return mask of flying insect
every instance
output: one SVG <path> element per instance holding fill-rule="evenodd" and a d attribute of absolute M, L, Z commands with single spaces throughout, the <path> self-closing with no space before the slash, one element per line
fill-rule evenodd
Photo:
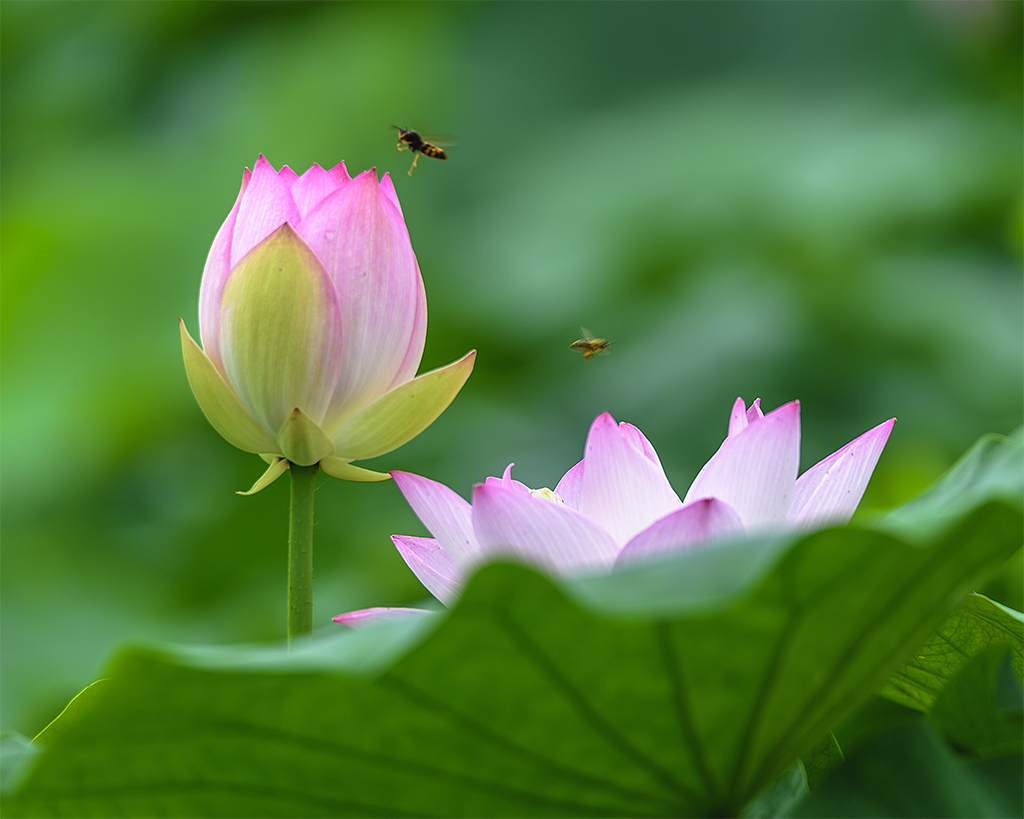
<path fill-rule="evenodd" d="M 410 150 L 414 156 L 412 164 L 408 172 L 408 176 L 412 176 L 420 154 L 447 162 L 448 157 L 443 149 L 425 140 L 418 132 L 398 126 L 392 125 L 391 127 L 399 132 L 397 147 L 399 151 Z"/>
<path fill-rule="evenodd" d="M 568 348 L 581 351 L 585 361 L 589 361 L 594 355 L 607 353 L 612 342 L 602 338 L 595 337 L 591 331 L 584 327 L 580 327 L 584 337 L 573 342 Z"/>

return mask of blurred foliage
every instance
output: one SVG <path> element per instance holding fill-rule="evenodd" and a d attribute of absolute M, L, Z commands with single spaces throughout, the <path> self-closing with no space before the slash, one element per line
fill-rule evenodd
<path fill-rule="evenodd" d="M 905 515 L 914 543 L 872 529 L 840 527 L 816 532 L 747 538 L 679 552 L 609 573 L 553 581 L 524 566 L 496 563 L 475 572 L 451 611 L 394 618 L 303 644 L 268 647 L 154 647 L 121 651 L 104 673 L 108 680 L 83 691 L 28 749 L 17 734 L 0 741 L 15 768 L 0 806 L 5 817 L 290 816 L 572 816 L 769 817 L 764 791 L 780 778 L 793 798 L 843 775 L 844 752 L 832 730 L 863 744 L 902 721 L 904 709 L 858 708 L 942 621 L 1010 616 L 997 603 L 976 595 L 945 619 L 965 594 L 1019 548 L 1024 532 L 1020 503 L 1024 474 L 1018 470 L 1015 495 L 1008 504 L 997 490 L 936 533 L 926 506 Z M 969 633 L 943 627 L 955 652 L 928 660 L 937 697 L 921 710 L 954 747 L 987 758 L 1021 756 L 1023 696 L 1017 676 L 1024 626 L 1018 613 L 1003 630 Z M 1013 816 L 1021 813 L 943 810 L 950 768 L 959 767 L 940 742 L 939 757 L 918 761 L 911 794 L 923 790 L 932 809 L 922 813 L 818 811 L 811 816 Z M 973 782 L 971 802 L 1020 792 L 1020 764 L 1015 777 L 999 762 L 994 783 Z M 854 769 L 851 803 L 862 801 L 868 760 Z M 795 782 L 785 773 L 799 757 L 806 775 Z M 899 770 L 890 754 L 881 754 L 887 770 Z M 908 801 L 890 775 L 887 788 Z"/>
<path fill-rule="evenodd" d="M 196 329 L 196 300 L 205 254 L 236 193 L 242 169 L 263 152 L 275 165 L 346 164 L 393 173 L 427 286 L 431 315 L 424 370 L 479 348 L 477 370 L 452 408 L 419 439 L 367 466 L 424 473 L 462 491 L 514 460 L 519 480 L 548 486 L 580 457 L 588 423 L 603 409 L 638 425 L 652 440 L 680 492 L 718 445 L 737 394 L 773 407 L 795 397 L 804 403 L 804 467 L 889 416 L 899 420 L 863 505 L 892 506 L 920 490 L 983 432 L 1011 432 L 1022 418 L 1022 5 L 1002 2 L 574 4 L 392 3 L 76 3 L 3 1 L 0 37 L 2 223 L 2 725 L 33 734 L 97 673 L 113 646 L 131 637 L 216 642 L 278 639 L 283 631 L 287 482 L 241 499 L 263 464 L 223 442 L 201 417 L 184 379 L 175 323 L 180 315 Z M 316 620 L 366 605 L 403 604 L 424 594 L 387 539 L 391 533 L 426 534 L 395 487 L 322 481 L 317 498 Z M 423 161 L 412 179 L 388 125 L 456 135 L 448 164 Z M 611 355 L 586 364 L 567 348 L 582 324 L 614 342 Z"/>

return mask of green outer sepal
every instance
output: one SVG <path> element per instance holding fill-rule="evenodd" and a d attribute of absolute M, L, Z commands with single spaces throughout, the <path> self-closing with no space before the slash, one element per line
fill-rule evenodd
<path fill-rule="evenodd" d="M 255 494 L 268 486 L 275 481 L 288 470 L 289 464 L 288 460 L 278 457 L 248 491 L 238 491 L 236 494 L 247 496 Z"/>
<path fill-rule="evenodd" d="M 376 482 L 389 480 L 391 476 L 387 473 L 381 473 L 353 465 L 344 459 L 331 456 L 320 461 L 320 469 L 330 476 L 338 479 L 359 482 Z"/>
<path fill-rule="evenodd" d="M 421 375 L 391 390 L 342 424 L 331 436 L 334 442 L 336 455 L 348 460 L 360 460 L 374 457 L 392 451 L 416 436 L 432 423 L 450 404 L 472 372 L 476 354 L 475 350 L 455 362 Z"/>
<path fill-rule="evenodd" d="M 295 407 L 279 434 L 279 441 L 282 451 L 289 461 L 303 467 L 311 466 L 334 454 L 334 444 L 317 424 L 299 409 Z"/>
<path fill-rule="evenodd" d="M 204 351 L 197 345 L 188 332 L 183 319 L 179 319 L 184 364 L 191 389 L 202 411 L 216 431 L 230 443 L 238 448 L 248 452 L 281 454 L 278 444 L 252 417 Z"/>

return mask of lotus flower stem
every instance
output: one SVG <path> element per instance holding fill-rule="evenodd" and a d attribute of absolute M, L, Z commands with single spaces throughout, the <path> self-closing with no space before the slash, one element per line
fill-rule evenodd
<path fill-rule="evenodd" d="M 304 467 L 291 462 L 291 500 L 289 534 L 288 605 L 287 637 L 290 646 L 296 638 L 311 635 L 313 606 L 312 597 L 312 550 L 314 511 L 314 499 L 317 465 Z"/>

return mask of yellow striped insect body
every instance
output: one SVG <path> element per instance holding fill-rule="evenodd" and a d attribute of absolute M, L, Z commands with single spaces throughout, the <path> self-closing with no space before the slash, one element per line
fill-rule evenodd
<path fill-rule="evenodd" d="M 594 336 L 592 332 L 584 327 L 580 327 L 584 337 L 573 342 L 569 347 L 575 350 L 581 351 L 585 361 L 588 361 L 595 355 L 607 353 L 612 342 L 605 339 Z"/>
<path fill-rule="evenodd" d="M 443 149 L 425 140 L 418 132 L 394 125 L 390 126 L 399 132 L 397 147 L 399 151 L 410 150 L 414 155 L 413 163 L 408 172 L 408 176 L 412 176 L 420 154 L 447 162 L 448 157 Z"/>

